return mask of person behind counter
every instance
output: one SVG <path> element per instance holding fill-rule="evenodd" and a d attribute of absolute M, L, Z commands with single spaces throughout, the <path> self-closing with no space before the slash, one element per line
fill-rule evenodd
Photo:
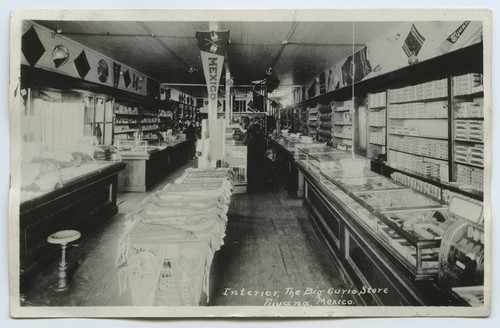
<path fill-rule="evenodd" d="M 186 139 L 189 143 L 188 148 L 188 160 L 194 160 L 195 158 L 196 145 L 197 136 L 196 129 L 192 122 L 192 121 L 189 120 L 185 123 L 187 123 L 186 134 Z"/>

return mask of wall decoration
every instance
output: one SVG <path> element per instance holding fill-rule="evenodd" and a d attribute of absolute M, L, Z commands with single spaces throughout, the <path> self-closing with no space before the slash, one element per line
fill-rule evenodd
<path fill-rule="evenodd" d="M 353 68 L 354 70 L 354 82 L 358 82 L 371 72 L 371 65 L 367 57 L 367 46 L 357 51 L 354 55 L 354 64 L 353 61 L 353 57 L 352 55 L 348 57 L 342 67 L 342 73 L 345 85 L 349 85 L 353 83 Z"/>
<path fill-rule="evenodd" d="M 114 61 L 113 65 L 114 69 L 114 74 L 113 79 L 114 77 L 113 86 L 115 88 L 117 88 L 119 84 L 120 75 L 121 69 L 121 64 L 115 63 Z"/>
<path fill-rule="evenodd" d="M 31 66 L 34 66 L 45 52 L 45 49 L 40 39 L 33 26 L 22 36 L 22 52 L 27 60 Z"/>
<path fill-rule="evenodd" d="M 442 55 L 443 54 L 447 53 L 451 48 L 458 40 L 464 32 L 467 27 L 470 23 L 472 21 L 464 21 L 449 37 L 445 39 L 441 45 L 440 44 L 439 51 Z"/>
<path fill-rule="evenodd" d="M 69 52 L 67 48 L 65 46 L 61 45 L 57 45 L 53 50 L 52 55 L 52 59 L 54 63 L 56 68 L 58 68 L 63 65 L 68 61 L 69 57 Z"/>
<path fill-rule="evenodd" d="M 109 74 L 109 68 L 107 63 L 104 59 L 100 59 L 102 60 L 99 60 L 97 70 L 99 80 L 103 83 L 107 82 Z"/>
<path fill-rule="evenodd" d="M 90 70 L 90 66 L 84 50 L 82 50 L 82 51 L 78 57 L 74 60 L 75 66 L 78 72 L 79 76 L 83 79 L 87 74 Z"/>
<path fill-rule="evenodd" d="M 124 73 L 123 77 L 124 76 L 125 87 L 128 88 L 131 82 L 131 79 L 129 70 L 128 70 Z"/>
<path fill-rule="evenodd" d="M 412 24 L 410 31 L 402 47 L 408 58 L 409 57 L 414 56 L 418 56 L 424 42 L 425 42 L 425 38 L 419 32 L 414 24 Z"/>

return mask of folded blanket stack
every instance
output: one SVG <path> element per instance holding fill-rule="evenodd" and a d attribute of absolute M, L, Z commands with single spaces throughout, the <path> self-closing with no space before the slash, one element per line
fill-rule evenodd
<path fill-rule="evenodd" d="M 169 184 L 161 191 L 156 192 L 144 200 L 136 210 L 128 215 L 126 227 L 118 246 L 117 268 L 120 284 L 120 293 L 130 287 L 133 305 L 170 305 L 174 306 L 191 305 L 199 305 L 202 293 L 206 293 L 208 299 L 210 268 L 214 254 L 223 244 L 229 204 L 233 186 L 229 169 L 189 169 L 173 184 Z"/>

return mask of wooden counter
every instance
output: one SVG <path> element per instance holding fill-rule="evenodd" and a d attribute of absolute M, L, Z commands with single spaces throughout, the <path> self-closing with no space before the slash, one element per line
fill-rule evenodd
<path fill-rule="evenodd" d="M 161 150 L 157 149 L 147 153 L 121 153 L 122 160 L 127 163 L 127 167 L 120 175 L 119 191 L 143 192 L 149 189 L 175 168 L 185 162 L 187 158 L 188 145 L 188 141 L 183 141 L 174 145 Z"/>
<path fill-rule="evenodd" d="M 72 229 L 80 231 L 83 238 L 97 228 L 97 226 L 117 213 L 116 197 L 118 172 L 124 169 L 126 163 L 120 162 L 114 162 L 102 168 L 97 169 L 65 183 L 63 187 L 56 189 L 42 196 L 21 203 L 20 208 L 20 267 L 22 279 L 29 276 L 44 268 L 48 263 L 57 259 L 60 255 L 61 248 L 47 243 L 47 237 L 53 233 L 61 230 Z"/>

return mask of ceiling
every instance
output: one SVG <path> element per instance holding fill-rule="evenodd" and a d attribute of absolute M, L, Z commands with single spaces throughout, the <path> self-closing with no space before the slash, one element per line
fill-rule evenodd
<path fill-rule="evenodd" d="M 248 84 L 253 80 L 263 79 L 268 68 L 273 67 L 273 78 L 279 80 L 281 85 L 302 85 L 308 82 L 322 71 L 349 55 L 352 51 L 352 22 L 223 22 L 217 23 L 220 30 L 230 30 L 230 44 L 227 54 L 230 71 L 236 84 Z M 139 71 L 163 83 L 205 84 L 198 45 L 195 35 L 197 30 L 209 30 L 209 22 L 154 21 L 36 21 L 40 24 L 55 31 L 59 29 L 61 34 Z M 357 49 L 400 23 L 398 22 L 356 22 L 354 41 Z M 189 67 L 195 68 L 198 72 L 188 73 Z"/>

